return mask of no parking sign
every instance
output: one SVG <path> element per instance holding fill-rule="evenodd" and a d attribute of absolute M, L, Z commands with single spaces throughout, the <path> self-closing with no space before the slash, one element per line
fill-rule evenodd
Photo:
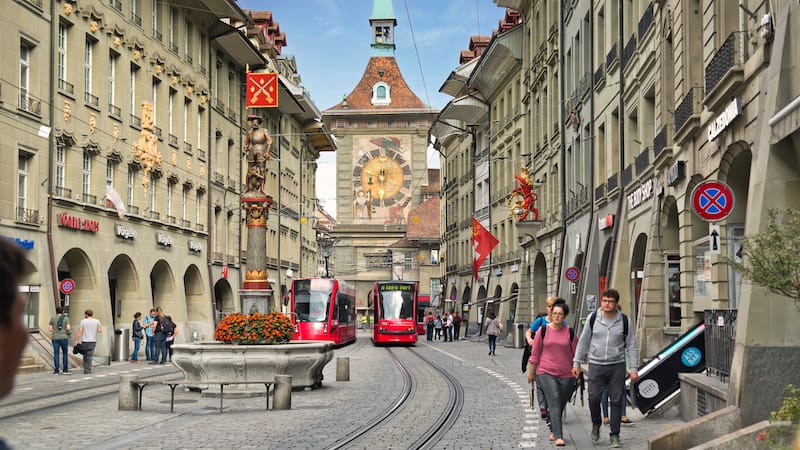
<path fill-rule="evenodd" d="M 59 288 L 62 294 L 67 295 L 71 294 L 74 290 L 76 286 L 74 281 L 70 278 L 65 278 L 67 279 L 62 280 L 59 285 Z"/>
<path fill-rule="evenodd" d="M 734 197 L 731 188 L 726 184 L 720 181 L 714 180 L 708 180 L 702 182 L 695 187 L 691 195 L 693 208 L 696 214 L 704 220 L 712 222 L 723 220 L 731 213 L 734 205 Z"/>

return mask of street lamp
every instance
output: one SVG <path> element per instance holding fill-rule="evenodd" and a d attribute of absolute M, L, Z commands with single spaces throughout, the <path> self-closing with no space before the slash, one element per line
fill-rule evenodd
<path fill-rule="evenodd" d="M 329 271 L 328 260 L 332 254 L 335 243 L 335 239 L 331 238 L 331 237 L 326 235 L 326 236 L 319 237 L 317 241 L 320 253 L 321 253 L 325 261 L 325 278 L 329 278 Z"/>

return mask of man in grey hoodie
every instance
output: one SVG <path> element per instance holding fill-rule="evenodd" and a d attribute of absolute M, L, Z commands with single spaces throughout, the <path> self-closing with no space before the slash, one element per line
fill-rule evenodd
<path fill-rule="evenodd" d="M 625 351 L 627 350 L 631 381 L 638 381 L 638 353 L 633 328 L 623 313 L 616 308 L 619 302 L 619 292 L 612 288 L 602 293 L 600 309 L 589 315 L 580 337 L 573 363 L 573 375 L 577 378 L 581 372 L 580 364 L 588 357 L 588 374 L 589 406 L 592 422 L 591 439 L 597 443 L 602 422 L 600 407 L 602 392 L 607 386 L 610 399 L 610 440 L 612 448 L 621 446 L 620 437 L 621 409 L 623 398 L 626 373 L 626 364 Z"/>

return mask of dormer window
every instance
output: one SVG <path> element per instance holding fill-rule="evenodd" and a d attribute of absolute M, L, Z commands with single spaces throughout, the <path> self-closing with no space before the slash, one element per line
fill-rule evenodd
<path fill-rule="evenodd" d="M 388 105 L 391 103 L 390 90 L 390 86 L 383 82 L 377 82 L 373 87 L 373 95 L 371 101 L 372 105 Z"/>

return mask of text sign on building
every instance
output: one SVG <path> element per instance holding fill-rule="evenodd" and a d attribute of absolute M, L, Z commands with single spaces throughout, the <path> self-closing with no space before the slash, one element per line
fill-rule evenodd
<path fill-rule="evenodd" d="M 123 225 L 118 222 L 115 226 L 115 235 L 123 239 L 128 239 L 132 240 L 136 239 L 137 235 L 138 235 L 136 231 L 132 229 L 127 228 Z"/>
<path fill-rule="evenodd" d="M 651 197 L 653 193 L 653 179 L 650 179 L 643 183 L 630 194 L 627 197 L 628 204 L 629 206 L 629 210 L 633 210 L 639 206 Z"/>
<path fill-rule="evenodd" d="M 614 215 L 609 213 L 604 216 L 599 217 L 598 220 L 598 229 L 602 231 L 613 226 L 614 222 Z"/>
<path fill-rule="evenodd" d="M 691 196 L 693 209 L 698 216 L 704 220 L 709 221 L 717 221 L 725 219 L 732 211 L 734 204 L 734 199 L 732 190 L 728 185 L 720 181 L 714 180 L 709 180 L 699 183 L 694 189 Z"/>
<path fill-rule="evenodd" d="M 99 232 L 99 222 L 95 220 L 85 219 L 70 215 L 65 212 L 58 215 L 58 223 L 59 227 L 69 228 L 81 231 L 85 231 L 95 233 Z"/>
<path fill-rule="evenodd" d="M 741 114 L 741 100 L 738 98 L 734 98 L 732 102 L 725 108 L 725 110 L 710 123 L 707 128 L 707 138 L 710 143 L 712 141 L 731 124 L 733 120 Z"/>
<path fill-rule="evenodd" d="M 190 251 L 198 253 L 203 251 L 203 247 L 201 243 L 197 241 L 193 240 L 189 240 L 188 243 L 188 247 Z"/>
<path fill-rule="evenodd" d="M 157 233 L 156 234 L 156 240 L 157 244 L 166 247 L 171 247 L 175 244 L 174 243 L 173 239 L 169 236 L 165 234 L 159 232 Z"/>
<path fill-rule="evenodd" d="M 685 178 L 685 166 L 686 162 L 680 159 L 667 169 L 666 177 L 667 185 L 670 186 L 674 186 L 679 181 Z"/>

